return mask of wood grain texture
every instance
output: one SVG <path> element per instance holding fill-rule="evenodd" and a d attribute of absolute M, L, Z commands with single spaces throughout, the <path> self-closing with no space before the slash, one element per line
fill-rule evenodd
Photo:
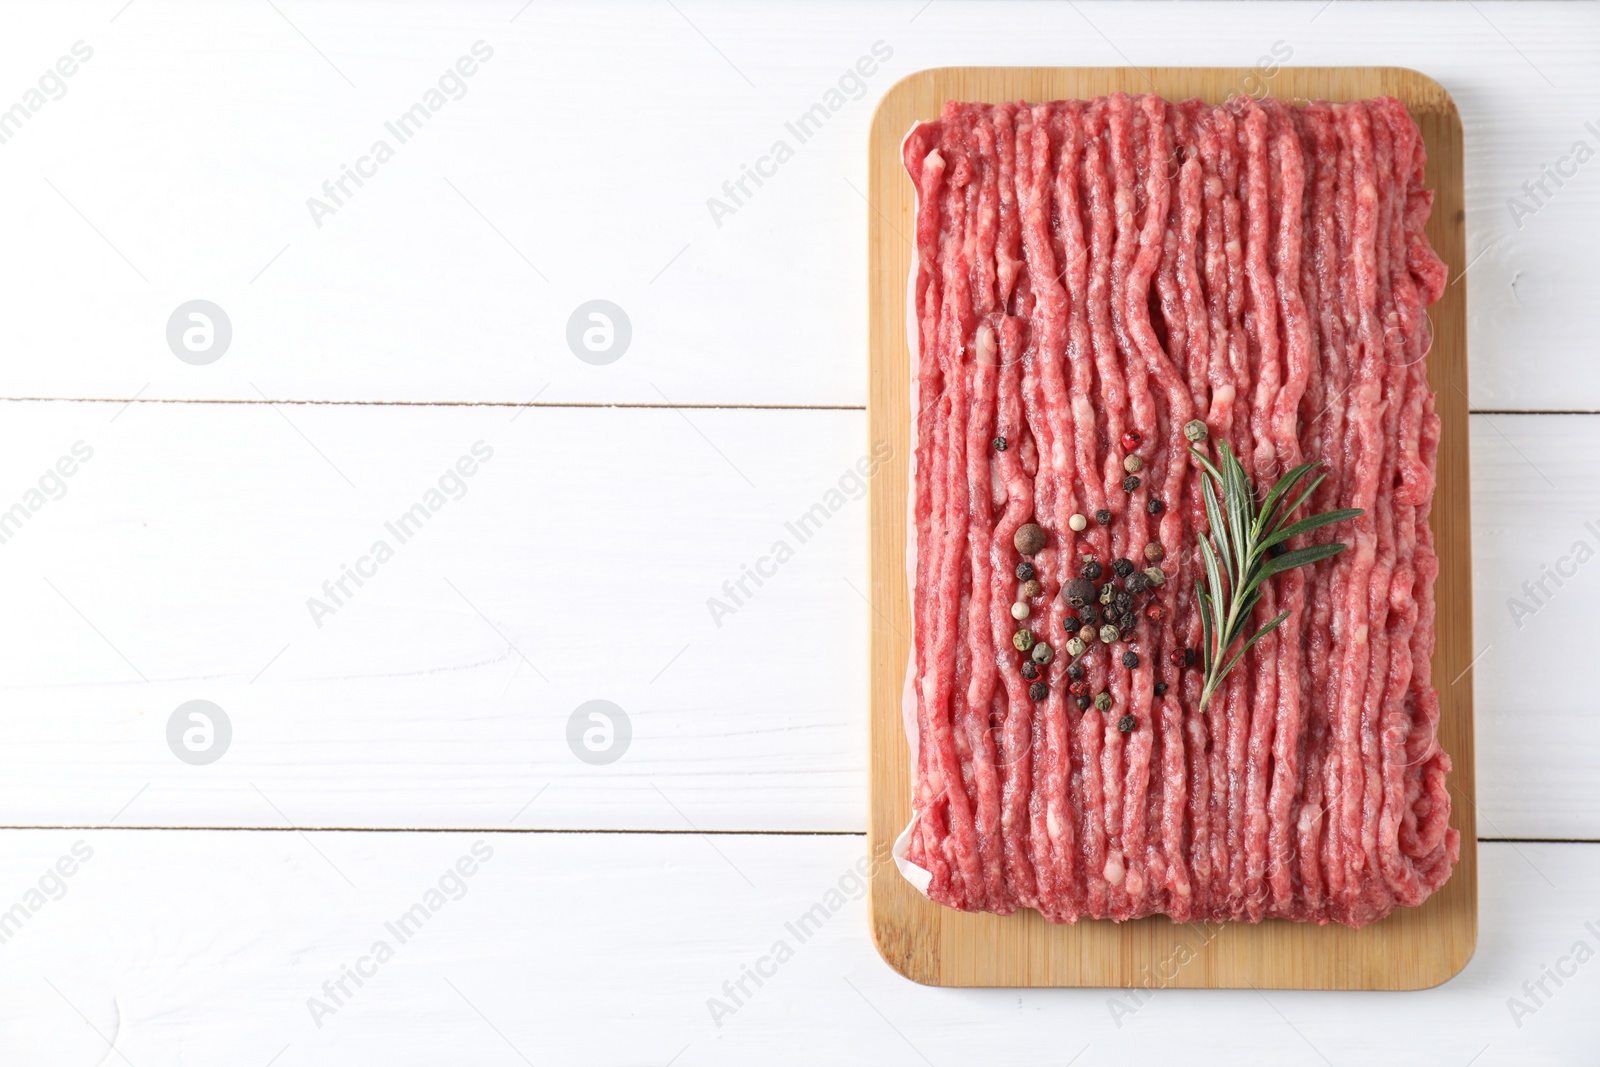
<path fill-rule="evenodd" d="M 1470 673 L 1472 651 L 1465 290 L 1453 284 L 1430 312 L 1436 336 L 1428 368 L 1442 424 L 1433 526 L 1442 569 L 1436 587 L 1439 629 L 1432 675 L 1441 697 L 1440 742 L 1454 760 L 1452 825 L 1461 832 L 1461 858 L 1450 880 L 1421 907 L 1401 910 L 1362 930 L 1270 920 L 1259 924 L 1179 925 L 1161 917 L 1120 924 L 1100 920 L 1053 927 L 1032 910 L 1007 917 L 964 914 L 921 897 L 889 864 L 875 867 L 870 896 L 873 935 L 884 958 L 905 976 L 926 984 L 958 986 L 1132 986 L 1412 990 L 1437 985 L 1460 971 L 1475 950 L 1477 931 L 1476 829 Z M 871 638 L 871 797 L 869 848 L 883 854 L 910 817 L 909 755 L 899 711 L 911 623 L 904 564 L 910 379 L 905 332 L 905 286 L 911 259 L 913 192 L 899 160 L 899 145 L 914 121 L 935 119 L 947 99 L 987 101 L 1087 98 L 1119 90 L 1220 102 L 1243 89 L 1249 70 L 1229 68 L 945 68 L 913 74 L 890 89 L 873 119 L 869 162 L 870 436 L 895 442 L 895 459 L 872 486 L 869 565 L 876 616 Z M 1291 68 L 1280 71 L 1271 88 L 1279 97 L 1344 100 L 1391 94 L 1404 101 L 1419 125 L 1428 150 L 1427 186 L 1437 193 L 1427 235 L 1456 278 L 1466 267 L 1462 132 L 1455 104 L 1438 82 L 1401 68 Z"/>

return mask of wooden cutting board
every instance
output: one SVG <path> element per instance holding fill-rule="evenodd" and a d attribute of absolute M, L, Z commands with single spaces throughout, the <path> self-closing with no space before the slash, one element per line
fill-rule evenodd
<path fill-rule="evenodd" d="M 1437 82 L 1413 71 L 1396 68 L 1282 68 L 1273 75 L 1251 68 L 945 68 L 916 73 L 892 87 L 874 114 L 869 146 L 870 441 L 893 445 L 893 458 L 873 479 L 870 504 L 871 682 L 870 922 L 877 948 L 894 969 L 919 983 L 949 986 L 1231 987 L 1394 990 L 1428 988 L 1458 973 L 1475 950 L 1477 886 L 1471 666 L 1472 662 L 1465 271 L 1462 130 L 1453 100 Z M 1213 103 L 1264 88 L 1280 98 L 1348 100 L 1391 94 L 1404 102 L 1421 128 L 1428 152 L 1426 183 L 1437 194 L 1427 234 L 1455 280 L 1430 312 L 1435 337 L 1428 369 L 1443 427 L 1432 523 L 1442 570 L 1437 581 L 1438 641 L 1432 676 L 1441 698 L 1440 742 L 1453 759 L 1451 824 L 1461 833 L 1461 859 L 1448 883 L 1419 908 L 1403 909 L 1363 930 L 1285 922 L 1180 925 L 1159 917 L 1119 924 L 1102 920 L 1053 927 L 1032 910 L 1005 917 L 965 914 L 930 902 L 903 879 L 888 856 L 893 840 L 910 818 L 909 754 L 900 711 L 910 628 L 905 556 L 910 399 L 906 315 L 907 275 L 912 261 L 913 191 L 900 160 L 899 145 L 914 121 L 937 119 L 945 100 L 1034 102 L 1152 91 L 1173 100 L 1196 96 Z"/>

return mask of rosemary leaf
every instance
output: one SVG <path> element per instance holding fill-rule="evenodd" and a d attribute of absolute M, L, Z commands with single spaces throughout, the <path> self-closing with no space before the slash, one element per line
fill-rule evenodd
<path fill-rule="evenodd" d="M 1278 479 L 1259 504 L 1246 472 L 1225 441 L 1218 441 L 1219 462 L 1215 464 L 1193 446 L 1189 449 L 1209 477 L 1201 484 L 1211 540 L 1200 539 L 1206 578 L 1196 581 L 1197 600 L 1202 620 L 1204 683 L 1199 707 L 1203 710 L 1231 670 L 1255 643 L 1290 617 L 1287 609 L 1246 638 L 1250 618 L 1264 591 L 1264 582 L 1278 574 L 1336 556 L 1348 546 L 1339 542 L 1271 553 L 1293 537 L 1364 514 L 1362 509 L 1338 509 L 1293 522 L 1287 522 L 1326 477 L 1319 473 L 1301 488 L 1319 464 L 1301 464 Z"/>

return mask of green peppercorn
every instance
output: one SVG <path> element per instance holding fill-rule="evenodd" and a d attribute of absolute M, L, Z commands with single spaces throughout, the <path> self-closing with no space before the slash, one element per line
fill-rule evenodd
<path fill-rule="evenodd" d="M 1054 660 L 1054 651 L 1048 643 L 1039 642 L 1034 645 L 1031 654 L 1033 661 L 1042 666 L 1047 665 Z"/>
<path fill-rule="evenodd" d="M 1144 570 L 1143 573 L 1152 588 L 1160 587 L 1166 579 L 1164 572 L 1160 567 L 1149 567 Z"/>
<path fill-rule="evenodd" d="M 1137 726 L 1137 721 L 1133 715 L 1129 714 L 1124 714 L 1118 721 L 1117 725 L 1119 732 L 1126 734 L 1132 732 Z"/>
<path fill-rule="evenodd" d="M 1119 631 L 1114 625 L 1106 624 L 1101 627 L 1099 633 L 1099 637 L 1102 642 L 1109 644 L 1116 642 L 1119 638 Z"/>
<path fill-rule="evenodd" d="M 1139 656 L 1131 650 L 1123 653 L 1121 660 L 1122 664 L 1129 669 L 1136 669 L 1139 665 Z"/>
<path fill-rule="evenodd" d="M 1094 514 L 1094 518 L 1097 523 L 1102 526 L 1109 525 L 1112 520 L 1112 514 L 1109 510 L 1103 509 L 1099 509 Z"/>
<path fill-rule="evenodd" d="M 1183 431 L 1185 439 L 1194 445 L 1207 440 L 1209 431 L 1205 422 L 1196 418 L 1184 425 Z"/>
<path fill-rule="evenodd" d="M 1097 708 L 1102 711 L 1108 711 L 1112 705 L 1112 700 L 1111 695 L 1107 692 L 1103 691 L 1094 697 L 1094 703 Z"/>
<path fill-rule="evenodd" d="M 1082 656 L 1087 647 L 1084 641 L 1078 637 L 1072 637 L 1066 644 L 1066 649 L 1069 654 L 1074 657 Z"/>
<path fill-rule="evenodd" d="M 1101 604 L 1110 604 L 1115 596 L 1116 590 L 1113 583 L 1107 581 L 1100 589 L 1098 599 Z"/>
<path fill-rule="evenodd" d="M 992 441 L 992 445 L 996 451 L 1005 451 L 1008 447 L 1007 439 L 1003 436 L 995 436 Z"/>
<path fill-rule="evenodd" d="M 1027 652 L 1033 648 L 1035 641 L 1035 637 L 1031 630 L 1027 629 L 1020 629 L 1014 633 L 1013 640 L 1014 645 L 1018 651 Z"/>
<path fill-rule="evenodd" d="M 1024 561 L 1019 563 L 1015 569 L 1015 575 L 1018 580 L 1023 581 L 1027 581 L 1035 578 L 1036 574 L 1036 570 L 1034 564 L 1028 561 Z"/>
<path fill-rule="evenodd" d="M 1044 700 L 1048 695 L 1048 687 L 1043 681 L 1034 681 L 1029 688 L 1029 695 L 1030 699 L 1036 702 Z"/>

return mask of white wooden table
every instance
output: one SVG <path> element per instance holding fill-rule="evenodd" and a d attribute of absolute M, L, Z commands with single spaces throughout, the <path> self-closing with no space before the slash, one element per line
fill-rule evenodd
<path fill-rule="evenodd" d="M 1600 984 L 1600 823 L 1594 649 L 1600 598 L 1600 342 L 1600 162 L 1576 163 L 1575 142 L 1600 151 L 1600 11 L 1591 4 L 780 4 L 232 3 L 100 2 L 0 9 L 0 301 L 6 330 L 0 389 L 0 1064 L 59 1065 L 1002 1063 L 1563 1064 L 1591 1062 Z M 904 982 L 874 955 L 855 869 L 865 850 L 865 511 L 850 472 L 865 442 L 864 143 L 873 103 L 901 75 L 946 64 L 1251 65 L 1277 48 L 1298 64 L 1400 64 L 1431 73 L 1455 94 L 1467 132 L 1477 715 L 1483 890 L 1478 955 L 1456 980 L 1421 994 L 933 990 Z M 579 359 L 566 336 L 576 308 L 600 298 L 624 309 L 632 339 L 614 362 Z M 576 709 L 598 699 L 619 707 L 604 764 L 567 739 Z M 223 709 L 232 738 L 196 736 L 168 745 L 176 709 L 198 699 Z M 223 310 L 231 338 L 180 316 L 174 353 L 168 318 L 197 298 Z M 801 545 L 784 526 L 821 501 L 832 518 Z M 803 144 L 785 127 L 817 103 L 838 105 Z M 783 537 L 797 549 L 758 584 L 743 576 Z M 830 918 L 802 944 L 787 925 L 820 903 Z M 1544 163 L 1568 173 L 1528 201 Z"/>

